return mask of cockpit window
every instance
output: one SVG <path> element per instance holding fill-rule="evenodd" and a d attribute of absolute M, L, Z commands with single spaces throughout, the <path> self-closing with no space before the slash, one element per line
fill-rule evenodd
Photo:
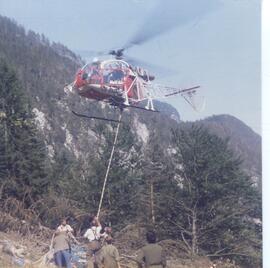
<path fill-rule="evenodd" d="M 90 63 L 92 64 L 87 64 L 85 67 L 84 65 L 83 72 L 86 76 L 87 74 L 88 79 L 94 75 L 99 73 L 99 65 L 95 63 Z"/>
<path fill-rule="evenodd" d="M 127 73 L 127 67 L 123 62 L 119 61 L 111 61 L 106 63 L 105 63 L 102 68 L 103 72 L 103 78 L 105 82 L 105 83 L 114 84 L 122 84 L 124 81 L 125 74 Z"/>
<path fill-rule="evenodd" d="M 124 77 L 124 72 L 122 70 L 118 70 L 116 69 L 109 73 L 108 78 L 109 81 L 121 81 Z"/>

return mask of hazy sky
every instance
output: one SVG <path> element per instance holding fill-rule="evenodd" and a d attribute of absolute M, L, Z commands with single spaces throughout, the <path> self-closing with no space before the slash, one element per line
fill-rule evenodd
<path fill-rule="evenodd" d="M 127 54 L 176 71 L 173 76 L 157 77 L 157 82 L 177 87 L 184 87 L 198 84 L 202 86 L 202 93 L 206 99 L 206 106 L 203 112 L 199 113 L 194 112 L 180 97 L 169 101 L 178 109 L 182 120 L 194 120 L 217 114 L 230 114 L 238 118 L 254 129 L 257 133 L 261 133 L 261 63 L 260 24 L 261 8 L 259 0 L 137 0 L 101 0 L 97 1 L 87 0 L 76 1 L 68 0 L 26 0 L 22 1 L 14 0 L 0 0 L 0 14 L 13 18 L 20 24 L 39 33 L 44 33 L 51 41 L 60 42 L 74 50 L 89 50 L 98 51 L 123 46 L 136 34 L 145 37 L 156 36 L 147 42 L 129 49 Z M 165 31 L 168 27 L 171 31 Z"/>
<path fill-rule="evenodd" d="M 263 1 L 262 24 L 263 25 L 262 32 L 262 68 L 263 66 L 262 79 L 263 92 L 262 99 L 263 108 L 262 125 L 262 140 L 263 144 L 262 149 L 262 156 L 263 164 L 262 168 L 263 180 L 263 257 L 264 261 L 263 263 L 263 267 L 270 267 L 270 255 L 268 254 L 270 251 L 270 205 L 269 207 L 270 199 L 270 167 L 269 163 L 270 155 L 270 119 L 269 115 L 270 109 L 269 105 L 270 95 L 270 51 L 269 49 L 270 45 L 270 30 L 269 23 L 270 5 L 270 1 Z"/>

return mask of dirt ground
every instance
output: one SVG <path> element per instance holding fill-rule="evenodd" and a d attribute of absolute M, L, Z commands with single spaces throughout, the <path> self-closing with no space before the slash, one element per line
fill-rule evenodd
<path fill-rule="evenodd" d="M 45 263 L 46 259 L 46 254 L 49 250 L 50 240 L 48 238 L 41 240 L 41 238 L 36 236 L 23 236 L 15 232 L 3 233 L 5 232 L 0 232 L 0 268 L 14 268 L 18 267 L 33 268 L 41 268 L 54 267 L 54 265 L 49 265 Z M 219 261 L 215 263 L 211 262 L 207 257 L 198 257 L 192 259 L 185 254 L 180 243 L 172 240 L 165 240 L 160 242 L 160 243 L 167 253 L 167 268 L 238 268 L 237 266 L 227 260 Z M 144 229 L 134 225 L 130 225 L 123 229 L 121 232 L 115 233 L 115 244 L 118 248 L 121 256 L 121 268 L 138 268 L 136 262 L 131 258 L 135 258 L 139 248 L 145 244 L 145 240 L 143 238 L 145 233 Z"/>

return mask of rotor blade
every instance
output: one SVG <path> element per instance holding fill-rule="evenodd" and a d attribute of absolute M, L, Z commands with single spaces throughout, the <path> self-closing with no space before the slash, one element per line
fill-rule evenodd
<path fill-rule="evenodd" d="M 163 1 L 165 0 L 160 0 L 154 9 L 141 26 L 139 30 L 130 39 L 125 45 L 124 48 L 127 49 L 135 45 L 139 45 L 148 41 L 154 38 L 159 35 L 171 30 L 181 25 L 184 25 L 191 22 L 196 22 L 208 13 L 209 13 L 216 9 L 220 4 L 220 0 L 171 0 Z"/>
<path fill-rule="evenodd" d="M 103 51 L 87 50 L 76 50 L 75 52 L 78 54 L 83 58 L 88 61 L 96 57 L 107 55 L 108 55 L 108 51 Z"/>
<path fill-rule="evenodd" d="M 141 67 L 145 69 L 151 74 L 158 74 L 160 78 L 161 77 L 168 76 L 177 74 L 177 72 L 173 70 L 157 65 L 149 63 L 133 57 L 127 56 L 124 57 L 127 62 L 132 65 L 135 66 Z"/>
<path fill-rule="evenodd" d="M 161 111 L 148 109 L 147 108 L 139 106 L 131 105 L 127 105 L 126 108 L 133 108 L 142 110 L 150 112 L 159 112 Z"/>

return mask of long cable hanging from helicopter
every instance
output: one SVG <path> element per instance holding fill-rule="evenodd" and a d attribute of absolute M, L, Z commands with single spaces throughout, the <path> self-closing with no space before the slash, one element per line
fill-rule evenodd
<path fill-rule="evenodd" d="M 101 195 L 98 208 L 97 216 L 98 218 L 101 210 L 101 208 L 103 201 L 104 195 L 106 186 L 109 173 L 109 172 L 111 165 L 114 153 L 116 144 L 117 142 L 119 130 L 122 117 L 122 112 L 121 110 L 118 120 L 118 122 L 116 130 L 113 144 L 109 160 L 105 175 L 104 181 L 103 184 Z"/>

